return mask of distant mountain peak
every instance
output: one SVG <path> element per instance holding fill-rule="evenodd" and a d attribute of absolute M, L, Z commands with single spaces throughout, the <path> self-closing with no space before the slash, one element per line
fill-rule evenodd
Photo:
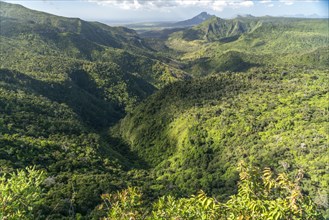
<path fill-rule="evenodd" d="M 238 17 L 236 18 L 254 18 L 256 17 L 250 14 L 240 14 L 236 16 Z"/>
<path fill-rule="evenodd" d="M 211 15 L 206 12 L 201 12 L 201 13 L 190 19 L 178 22 L 173 25 L 175 26 L 186 27 L 193 26 L 197 25 L 214 16 L 212 15 Z"/>
<path fill-rule="evenodd" d="M 207 19 L 211 17 L 213 15 L 208 14 L 210 13 L 205 12 L 201 12 L 200 14 L 194 17 L 195 18 Z"/>

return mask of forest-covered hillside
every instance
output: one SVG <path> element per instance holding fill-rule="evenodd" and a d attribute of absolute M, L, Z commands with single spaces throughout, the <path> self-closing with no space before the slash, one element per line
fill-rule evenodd
<path fill-rule="evenodd" d="M 114 219 L 258 219 L 261 215 L 274 219 L 319 219 L 328 218 L 328 190 L 329 186 L 328 159 L 328 20 L 263 17 L 239 17 L 229 20 L 213 17 L 193 27 L 157 31 L 141 36 L 133 30 L 122 27 L 112 27 L 96 22 L 89 22 L 76 18 L 66 18 L 31 10 L 22 6 L 0 2 L 0 219 Z M 241 209 L 242 203 L 249 204 L 245 209 Z"/>
<path fill-rule="evenodd" d="M 275 65 L 280 66 L 285 65 L 304 66 L 317 68 L 322 67 L 328 68 L 328 20 L 324 19 L 308 19 L 286 18 L 258 17 L 240 17 L 231 20 L 227 20 L 214 17 L 201 24 L 192 28 L 173 33 L 167 37 L 166 45 L 172 49 L 177 50 L 181 53 L 178 59 L 186 63 L 183 69 L 191 74 L 200 76 L 221 71 L 237 71 L 246 70 L 251 67 L 260 66 Z"/>
<path fill-rule="evenodd" d="M 329 182 L 326 163 L 329 153 L 326 146 L 328 138 L 328 123 L 327 119 L 328 101 L 327 89 L 328 75 L 328 70 L 310 70 L 269 68 L 265 69 L 254 68 L 247 72 L 239 73 L 221 73 L 200 79 L 172 84 L 153 95 L 140 105 L 133 113 L 130 113 L 111 131 L 115 133 L 119 130 L 121 135 L 138 155 L 150 164 L 155 167 L 153 171 L 157 179 L 173 186 L 173 191 L 177 188 L 180 192 L 189 194 L 194 193 L 196 189 L 202 189 L 219 198 L 224 198 L 234 190 L 234 183 L 237 179 L 236 172 L 236 165 L 242 159 L 257 166 L 269 166 L 278 170 L 287 170 L 293 177 L 298 168 L 302 168 L 308 174 L 303 188 L 316 197 L 318 193 L 326 191 Z"/>
<path fill-rule="evenodd" d="M 44 73 L 42 77 L 48 80 L 65 80 L 65 71 L 72 68 L 67 66 L 67 62 L 76 63 L 87 61 L 109 65 L 117 65 L 124 74 L 132 75 L 150 83 L 157 87 L 167 83 L 188 76 L 183 71 L 162 62 L 165 58 L 157 58 L 153 51 L 135 31 L 122 27 L 110 27 L 100 23 L 94 22 L 87 22 L 77 18 L 65 18 L 30 10 L 19 5 L 15 5 L 3 2 L 0 2 L 1 30 L 1 56 L 2 60 L 1 67 L 11 69 L 30 74 L 41 72 Z M 41 78 L 40 74 L 34 74 L 34 77 Z"/>

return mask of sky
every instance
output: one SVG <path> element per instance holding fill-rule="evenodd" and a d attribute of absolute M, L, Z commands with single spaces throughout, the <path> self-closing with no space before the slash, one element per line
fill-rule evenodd
<path fill-rule="evenodd" d="M 31 9 L 33 9 L 67 17 L 78 17 L 85 20 L 94 21 L 101 21 L 109 23 L 131 23 L 151 21 L 178 21 L 188 19 L 204 11 L 222 18 L 232 18 L 238 15 L 250 14 L 256 16 L 263 16 L 267 15 L 274 16 L 299 16 L 304 15 L 308 16 L 316 14 L 321 17 L 328 17 L 329 5 L 329 0 L 3 0 L 10 3 L 20 4 Z"/>

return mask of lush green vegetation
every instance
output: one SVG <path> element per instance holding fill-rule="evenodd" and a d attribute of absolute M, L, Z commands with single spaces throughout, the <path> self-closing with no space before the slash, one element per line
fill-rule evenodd
<path fill-rule="evenodd" d="M 262 216 L 275 219 L 320 219 L 328 216 L 328 127 L 328 20 L 306 19 L 239 17 L 230 21 L 214 17 L 195 27 L 153 33 L 148 36 L 160 35 L 157 39 L 141 38 L 135 31 L 120 27 L 109 27 L 99 23 L 55 16 L 27 9 L 21 6 L 0 2 L 0 52 L 1 56 L 0 73 L 0 219 L 98 219 L 104 217 L 111 219 L 219 219 L 258 219 Z M 274 178 L 268 168 L 263 174 L 248 166 L 264 168 L 270 167 L 281 174 Z M 242 158 L 248 165 L 240 166 L 240 180 L 236 168 Z M 300 177 L 303 169 L 303 183 Z"/>
<path fill-rule="evenodd" d="M 328 71 L 289 69 L 265 69 L 253 68 L 249 72 L 239 73 L 224 73 L 200 79 L 170 85 L 153 95 L 139 106 L 133 113 L 128 114 L 112 132 L 116 133 L 119 129 L 121 135 L 139 156 L 155 167 L 153 171 L 157 179 L 164 184 L 164 188 L 172 185 L 172 190 L 178 189 L 182 195 L 193 193 L 198 189 L 202 189 L 214 196 L 223 199 L 233 192 L 237 176 L 235 170 L 237 162 L 242 158 L 255 165 L 275 167 L 279 170 L 285 170 L 293 176 L 298 168 L 303 168 L 308 175 L 303 186 L 311 194 L 314 199 L 325 194 L 329 181 L 327 173 L 328 150 L 326 146 L 328 139 L 327 129 L 328 93 L 326 85 L 328 78 Z"/>
<path fill-rule="evenodd" d="M 0 219 L 33 219 L 36 208 L 43 202 L 41 185 L 45 179 L 44 175 L 42 171 L 37 171 L 33 168 L 27 168 L 26 171 L 21 170 L 16 173 L 12 173 L 10 177 L 2 176 L 0 178 Z"/>
<path fill-rule="evenodd" d="M 290 181 L 285 173 L 280 174 L 275 178 L 271 169 L 265 168 L 262 175 L 258 169 L 249 169 L 244 163 L 240 163 L 238 167 L 240 178 L 238 192 L 226 202 L 222 203 L 213 198 L 209 197 L 201 190 L 195 197 L 194 195 L 189 198 L 183 198 L 177 199 L 171 196 L 162 197 L 151 205 L 150 209 L 143 206 L 142 194 L 137 188 L 129 188 L 123 191 L 112 194 L 101 195 L 104 202 L 99 208 L 107 210 L 108 219 L 205 219 L 203 220 L 227 219 L 322 219 L 321 215 L 316 206 L 307 196 L 303 196 L 300 189 L 300 185 L 303 174 L 300 171 L 295 180 Z"/>
<path fill-rule="evenodd" d="M 240 17 L 230 20 L 226 20 L 214 17 L 195 27 L 171 34 L 166 43 L 168 47 L 182 52 L 180 60 L 187 63 L 184 69 L 194 75 L 204 75 L 221 71 L 239 71 L 247 69 L 254 66 L 274 65 L 283 66 L 281 65 L 310 66 L 317 68 L 322 67 L 328 68 L 328 45 L 329 41 L 328 36 L 328 20 L 322 19 L 303 19 L 281 18 L 263 17 L 259 18 L 255 17 Z"/>
<path fill-rule="evenodd" d="M 1 47 L 1 68 L 6 68 L 28 74 L 36 78 L 49 81 L 64 81 L 68 78 L 67 75 L 73 67 L 84 65 L 90 65 L 90 61 L 94 65 L 104 65 L 109 67 L 101 66 L 102 70 L 112 74 L 102 76 L 102 80 L 113 77 L 125 77 L 124 80 L 127 85 L 120 85 L 120 87 L 127 87 L 143 83 L 149 83 L 156 87 L 160 87 L 171 81 L 184 78 L 187 74 L 173 66 L 172 67 L 161 61 L 166 59 L 157 56 L 146 42 L 141 38 L 133 30 L 121 27 L 110 27 L 100 23 L 87 22 L 79 19 L 74 19 L 55 16 L 40 12 L 29 10 L 21 6 L 1 2 L 0 12 L 1 20 L 0 45 Z M 112 79 L 112 85 L 121 83 L 116 79 Z M 116 96 L 126 91 L 117 92 L 111 96 Z M 94 76 L 99 73 L 99 69 L 94 71 Z M 100 87 L 105 88 L 101 83 Z"/>
<path fill-rule="evenodd" d="M 112 107 L 111 102 L 107 102 L 92 95 L 74 83 L 66 84 L 47 83 L 33 79 L 21 73 L 1 69 L 0 108 L 0 161 L 1 173 L 13 172 L 16 168 L 23 168 L 34 164 L 37 169 L 44 169 L 48 177 L 48 183 L 44 189 L 47 193 L 43 205 L 38 207 L 42 210 L 40 218 L 44 215 L 68 216 L 70 212 L 70 206 L 74 207 L 75 213 L 88 213 L 100 202 L 99 194 L 111 190 L 115 190 L 126 186 L 125 181 L 134 181 L 133 173 L 129 174 L 123 171 L 136 165 L 110 146 L 106 136 L 101 131 L 104 126 L 108 126 L 121 115 Z M 70 205 L 70 199 L 74 194 L 78 199 Z"/>
<path fill-rule="evenodd" d="M 172 196 L 165 196 L 160 198 L 152 203 L 147 205 L 143 198 L 142 192 L 137 187 L 129 187 L 125 190 L 112 194 L 102 194 L 101 197 L 104 202 L 97 207 L 99 217 L 103 215 L 108 219 L 210 219 L 295 219 L 322 219 L 321 214 L 312 200 L 307 196 L 303 195 L 300 186 L 303 175 L 303 171 L 299 170 L 297 175 L 293 181 L 289 180 L 285 173 L 278 174 L 276 178 L 270 168 L 265 168 L 263 172 L 255 168 L 249 168 L 244 162 L 240 162 L 238 168 L 240 179 L 238 186 L 238 191 L 236 195 L 231 196 L 229 200 L 224 203 L 219 202 L 214 198 L 208 197 L 202 190 L 195 196 L 193 195 L 189 198 L 176 198 Z M 9 178 L 4 176 L 0 178 L 0 186 L 1 192 L 0 197 L 1 205 L 1 217 L 5 219 L 34 219 L 38 217 L 36 210 L 41 204 L 45 195 L 41 187 L 42 184 L 50 184 L 52 180 L 48 178 L 46 180 L 43 171 L 38 171 L 33 168 L 28 168 L 25 170 L 18 170 L 17 173 L 12 173 Z M 73 215 L 74 212 L 73 204 L 77 194 L 74 194 L 70 201 L 70 210 Z"/>

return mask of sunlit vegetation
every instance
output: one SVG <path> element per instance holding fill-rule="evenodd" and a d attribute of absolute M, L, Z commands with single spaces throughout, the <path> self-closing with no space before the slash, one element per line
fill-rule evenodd
<path fill-rule="evenodd" d="M 4 175 L 0 176 L 0 219 L 33 219 L 35 216 L 36 208 L 43 203 L 43 194 L 41 185 L 42 185 L 45 178 L 44 172 L 35 170 L 35 168 L 28 168 L 25 170 L 20 170 L 11 174 L 7 176 Z"/>
<path fill-rule="evenodd" d="M 141 191 L 136 188 L 131 188 L 112 194 L 102 194 L 103 204 L 97 208 L 107 210 L 107 219 L 202 219 L 206 220 L 225 219 L 322 219 L 321 214 L 317 209 L 316 206 L 309 197 L 302 194 L 300 186 L 303 175 L 302 171 L 300 170 L 294 180 L 289 180 L 286 174 L 282 173 L 275 176 L 270 168 L 265 168 L 262 172 L 256 168 L 249 168 L 243 163 L 239 163 L 238 169 L 240 178 L 237 194 L 230 197 L 228 201 L 222 203 L 211 197 L 209 197 L 202 191 L 188 198 L 176 198 L 172 196 L 165 196 L 160 198 L 147 208 L 143 204 L 142 195 Z"/>
<path fill-rule="evenodd" d="M 240 17 L 230 20 L 224 20 L 215 17 L 193 28 L 171 34 L 166 42 L 169 48 L 178 50 L 183 52 L 179 58 L 189 64 L 184 69 L 194 75 L 204 75 L 215 72 L 228 70 L 235 71 L 247 69 L 254 66 L 275 65 L 284 65 L 311 66 L 317 68 L 327 68 L 329 58 L 327 53 L 329 40 L 328 37 L 328 20 L 322 19 L 293 19 L 289 18 L 255 17 Z"/>
<path fill-rule="evenodd" d="M 1 29 L 0 38 L 0 219 L 7 219 L 213 219 L 317 219 L 328 218 L 329 159 L 328 144 L 328 20 L 306 19 L 239 17 L 230 21 L 214 17 L 195 27 L 152 33 L 157 39 L 142 38 L 133 30 L 121 27 L 110 27 L 100 23 L 56 16 L 30 10 L 18 5 L 0 2 Z M 246 163 L 238 165 L 242 159 Z"/>
<path fill-rule="evenodd" d="M 303 168 L 307 174 L 303 187 L 315 200 L 327 195 L 325 191 L 328 187 L 329 180 L 326 172 L 327 168 L 325 164 L 328 159 L 328 131 L 328 91 L 326 86 L 328 71 L 289 69 L 261 69 L 255 68 L 248 72 L 240 73 L 224 73 L 190 81 L 173 84 L 154 94 L 144 102 L 132 113 L 128 114 L 120 124 L 112 129 L 112 133 L 116 134 L 119 130 L 121 135 L 138 155 L 154 167 L 153 172 L 163 189 L 170 187 L 180 195 L 195 193 L 198 188 L 220 199 L 224 199 L 234 192 L 234 188 L 237 178 L 235 168 L 238 161 L 243 158 L 251 164 L 263 166 L 270 166 L 282 171 L 286 170 L 290 176 L 294 176 L 299 168 Z M 320 206 L 327 207 L 326 203 L 318 202 Z"/>

